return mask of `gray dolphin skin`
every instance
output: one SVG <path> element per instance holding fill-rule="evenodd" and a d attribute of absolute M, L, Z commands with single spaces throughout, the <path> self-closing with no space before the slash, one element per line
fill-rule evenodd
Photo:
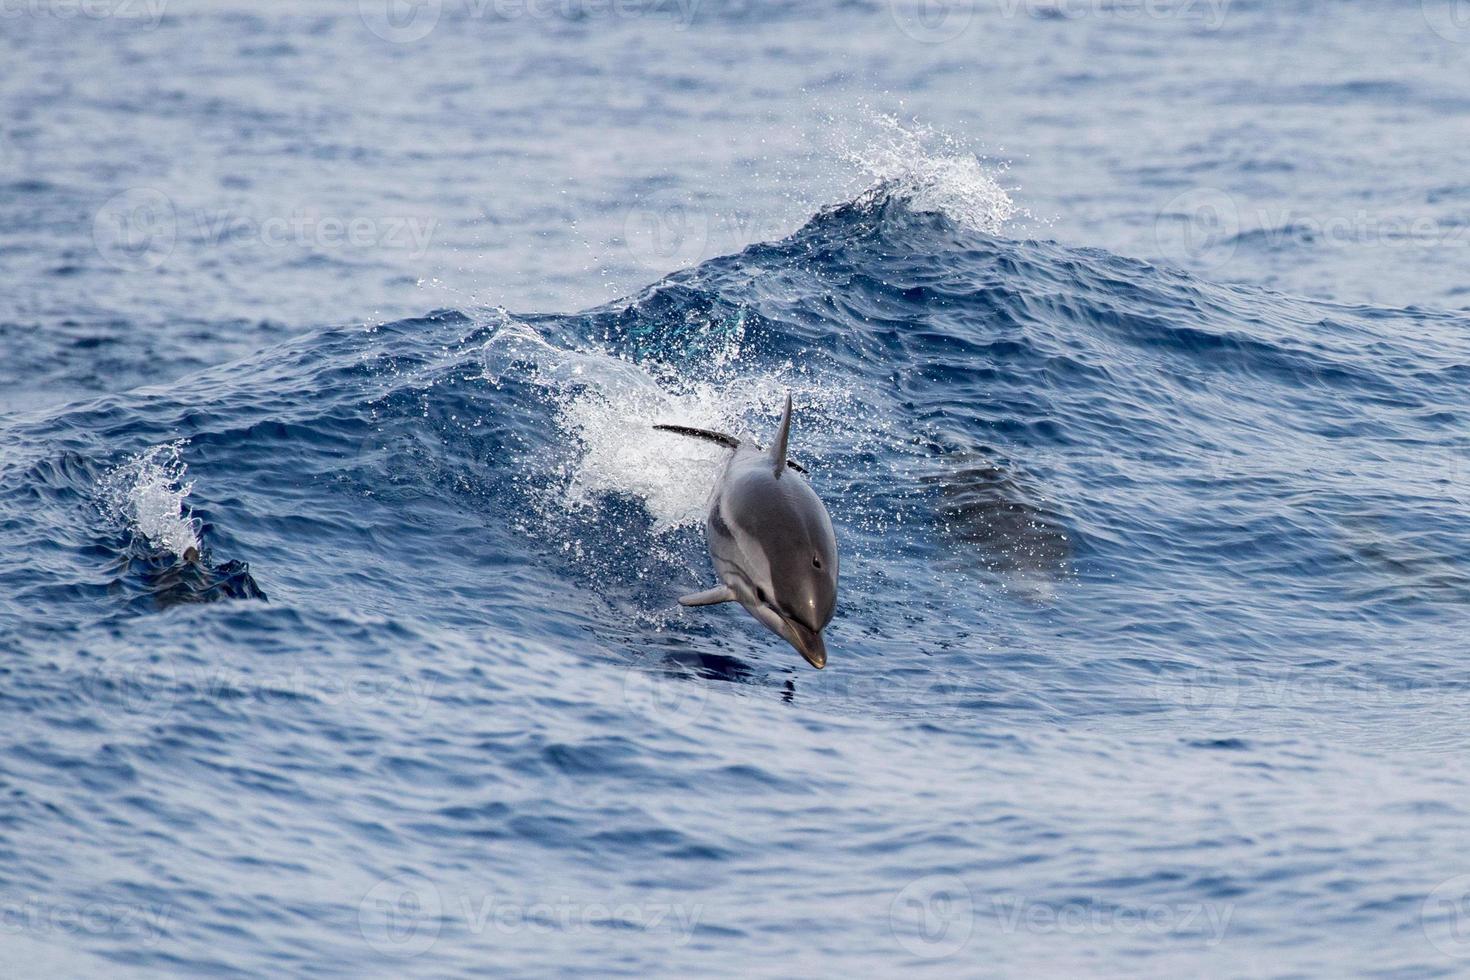
<path fill-rule="evenodd" d="M 788 393 L 779 430 L 769 449 L 724 433 L 676 425 L 657 425 L 653 428 L 711 441 L 733 450 L 719 478 L 706 522 L 706 538 L 720 586 L 679 598 L 681 605 L 700 606 L 736 601 L 764 625 L 792 645 L 815 668 L 822 669 L 828 658 L 822 632 L 834 614 L 839 569 L 835 537 L 828 511 L 802 475 L 806 470 L 787 458 L 793 401 Z"/>

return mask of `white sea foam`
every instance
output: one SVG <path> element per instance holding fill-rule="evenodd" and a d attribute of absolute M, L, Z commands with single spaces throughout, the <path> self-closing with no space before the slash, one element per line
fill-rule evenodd
<path fill-rule="evenodd" d="M 187 468 L 181 453 L 188 440 L 180 440 L 141 452 L 108 472 L 100 482 L 101 500 L 104 509 L 111 517 L 145 538 L 152 546 L 182 557 L 192 550 L 199 551 L 201 523 L 184 501 L 192 491 L 193 483 L 186 480 Z"/>
<path fill-rule="evenodd" d="M 985 233 L 998 234 L 1013 218 L 1027 216 L 997 180 L 1007 169 L 1003 162 L 985 160 L 952 136 L 916 122 L 905 124 L 895 116 L 869 113 L 863 124 L 850 128 L 839 141 L 838 154 L 874 182 L 867 193 L 883 193 L 902 200 L 916 211 L 943 213 L 956 222 Z"/>
<path fill-rule="evenodd" d="M 558 443 L 570 450 L 557 461 L 545 497 L 550 506 L 566 508 L 597 507 L 606 494 L 630 495 L 642 499 L 658 532 L 703 521 L 710 490 L 726 455 L 717 445 L 653 429 L 654 423 L 670 423 L 751 435 L 762 442 L 776 423 L 786 391 L 794 390 L 803 409 L 831 417 L 832 409 L 847 398 L 841 390 L 815 388 L 792 367 L 744 374 L 735 369 L 737 355 L 713 356 L 710 361 L 726 365 L 713 380 L 689 381 L 657 366 L 636 364 L 602 351 L 566 351 L 547 342 L 531 326 L 507 318 L 480 352 L 486 378 L 496 384 L 514 374 L 544 390 L 558 430 Z"/>

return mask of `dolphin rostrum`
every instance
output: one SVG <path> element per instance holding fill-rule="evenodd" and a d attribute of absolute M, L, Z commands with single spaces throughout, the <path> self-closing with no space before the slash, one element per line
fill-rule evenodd
<path fill-rule="evenodd" d="M 816 669 L 826 666 L 826 647 L 821 633 L 834 614 L 839 569 L 835 538 L 828 511 L 803 476 L 805 469 L 787 458 L 792 402 L 788 393 L 780 427 L 769 449 L 724 433 L 676 425 L 654 425 L 656 429 L 708 440 L 733 450 L 717 482 L 706 522 L 707 543 L 720 586 L 679 598 L 683 606 L 699 606 L 736 601 L 772 631 L 786 640 Z"/>

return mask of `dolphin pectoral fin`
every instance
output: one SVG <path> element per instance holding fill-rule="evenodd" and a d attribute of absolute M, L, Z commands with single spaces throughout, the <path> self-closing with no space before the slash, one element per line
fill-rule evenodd
<path fill-rule="evenodd" d="M 739 448 L 740 440 L 733 436 L 720 432 L 685 426 L 665 424 L 654 424 L 654 429 L 706 440 L 716 443 L 731 449 Z"/>
<path fill-rule="evenodd" d="M 721 445 L 734 450 L 739 447 L 740 441 L 737 437 L 716 431 L 686 426 L 667 424 L 654 424 L 652 428 L 659 430 L 701 439 Z M 805 475 L 809 475 L 808 469 L 796 461 L 789 459 L 785 459 L 785 466 Z"/>
<path fill-rule="evenodd" d="M 687 607 L 712 605 L 737 600 L 736 594 L 727 586 L 722 585 L 700 592 L 680 597 L 678 603 Z"/>

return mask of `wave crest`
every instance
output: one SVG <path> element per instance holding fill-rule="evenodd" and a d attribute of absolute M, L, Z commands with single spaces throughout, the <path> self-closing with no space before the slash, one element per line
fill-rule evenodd
<path fill-rule="evenodd" d="M 959 225 L 988 234 L 1000 234 L 1012 219 L 1028 216 L 996 179 L 1005 171 L 1004 163 L 988 163 L 951 136 L 920 124 L 905 125 L 893 115 L 876 115 L 872 122 L 878 134 L 860 143 L 849 142 L 840 148 L 841 156 L 875 181 L 858 199 L 858 203 L 881 198 L 899 200 L 916 212 L 942 213 Z"/>

